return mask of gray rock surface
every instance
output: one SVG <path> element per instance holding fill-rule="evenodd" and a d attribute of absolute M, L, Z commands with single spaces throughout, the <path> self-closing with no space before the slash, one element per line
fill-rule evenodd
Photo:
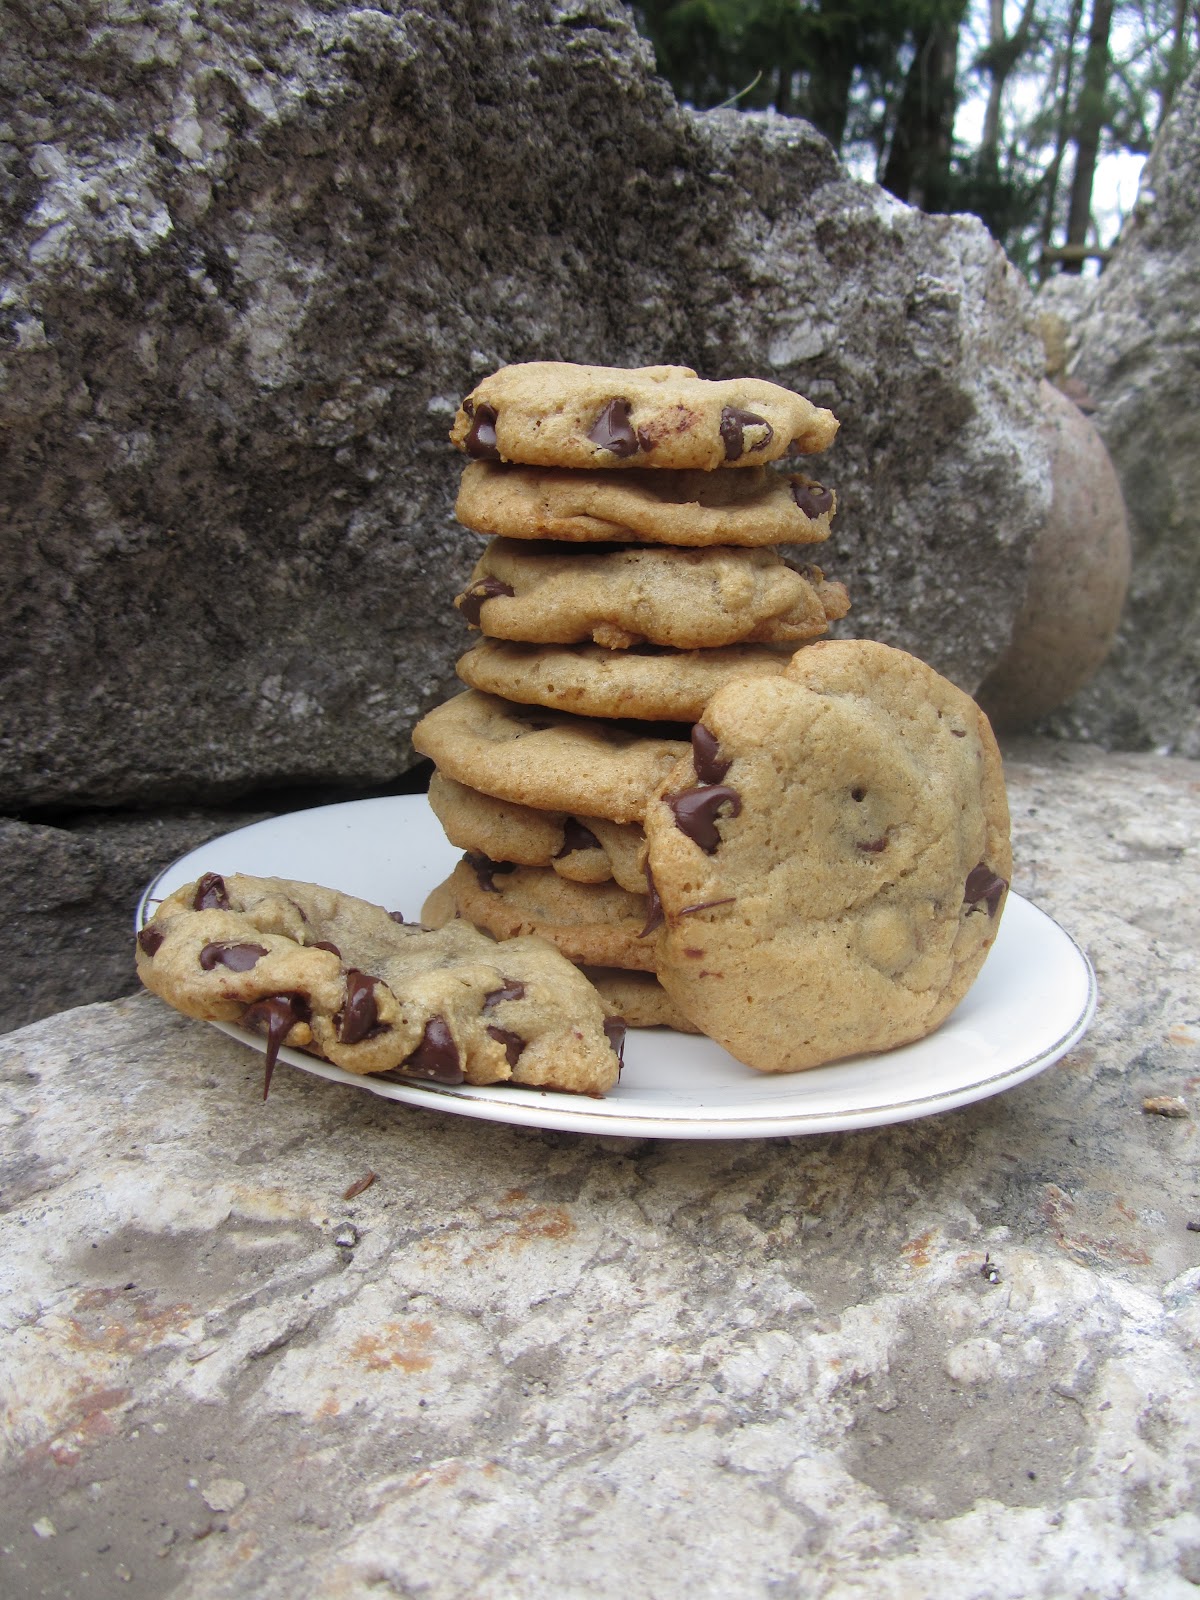
<path fill-rule="evenodd" d="M 0 966 L 0 1032 L 16 1028 L 62 1009 L 131 993 L 131 951 L 135 906 L 154 873 L 204 841 L 260 819 L 268 813 L 231 809 L 222 812 L 178 811 L 151 816 L 82 813 L 59 825 L 31 824 L 0 818 L 0 921 L 5 929 L 5 960 Z"/>
<path fill-rule="evenodd" d="M 827 565 L 851 585 L 856 629 L 908 646 L 972 688 L 1004 649 L 1050 489 L 1036 402 L 1041 353 L 1028 293 L 976 222 L 924 217 L 849 179 L 806 124 L 733 112 L 693 116 L 677 108 L 617 0 L 422 0 L 410 5 L 165 3 L 133 8 L 113 0 L 9 8 L 0 73 L 7 118 L 0 132 L 0 308 L 5 339 L 0 409 L 10 454 L 0 519 L 0 658 L 7 682 L 0 809 L 210 803 L 272 784 L 388 782 L 410 762 L 409 728 L 447 689 L 464 634 L 448 605 L 476 550 L 449 519 L 458 466 L 445 437 L 457 398 L 491 367 L 534 356 L 625 363 L 683 361 L 714 377 L 750 371 L 798 387 L 838 410 L 844 431 L 826 465 L 843 503 Z"/>
<path fill-rule="evenodd" d="M 1092 419 L 1107 445 L 1123 487 L 1133 539 L 1133 571 L 1129 602 L 1112 653 L 1093 681 L 1046 725 L 1054 731 L 1126 748 L 1155 747 L 1200 756 L 1200 68 L 1178 93 L 1168 121 L 1144 170 L 1138 202 L 1111 263 L 1068 327 L 1068 378 L 1089 394 L 1095 407 Z"/>
<path fill-rule="evenodd" d="M 814 1600 L 1052 1600 L 1085 1595 L 1190 1600 L 1200 1577 L 1196 1416 L 1200 1405 L 1200 1190 L 1195 1163 L 1200 1072 L 1200 764 L 1025 740 L 1007 752 L 1020 890 L 1055 915 L 1092 955 L 1102 1000 L 1091 1034 L 1058 1065 L 1008 1093 L 937 1118 L 839 1136 L 696 1144 L 554 1135 L 405 1108 L 283 1068 L 264 1107 L 257 1057 L 145 996 L 62 1014 L 0 1041 L 6 1247 L 0 1262 L 0 1374 L 6 1454 L 0 1472 L 0 1591 L 10 1600 L 43 1594 L 180 1598 L 410 1595 L 535 1600 L 806 1595 Z M 1178 1118 L 1146 1114 L 1148 1095 L 1183 1103 Z"/>

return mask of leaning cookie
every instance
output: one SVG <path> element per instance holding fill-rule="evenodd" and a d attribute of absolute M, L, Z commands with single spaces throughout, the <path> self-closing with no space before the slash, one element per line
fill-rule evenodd
<path fill-rule="evenodd" d="M 144 985 L 187 1016 L 238 1023 L 267 1034 L 267 1084 L 280 1047 L 286 1043 L 323 1057 L 351 1073 L 389 1075 L 417 1082 L 484 1084 L 508 1082 L 599 1095 L 614 1084 L 620 1071 L 613 1028 L 596 994 L 574 967 L 541 939 L 517 939 L 501 946 L 459 921 L 440 931 L 404 925 L 379 906 L 324 888 L 291 880 L 210 874 L 167 897 L 137 937 L 137 969 Z"/>
<path fill-rule="evenodd" d="M 774 550 L 717 546 L 700 550 L 639 545 L 564 549 L 556 543 L 494 539 L 480 557 L 467 588 L 454 602 L 468 621 L 490 637 L 539 644 L 595 643 L 616 650 L 645 642 L 687 650 L 719 647 L 739 643 L 793 644 L 820 636 L 850 609 L 844 586 L 827 581 L 819 568 L 794 569 Z"/>
<path fill-rule="evenodd" d="M 429 804 L 451 843 L 465 852 L 519 865 L 551 867 L 561 877 L 577 883 L 603 883 L 615 879 L 622 887 L 641 895 L 646 891 L 641 859 L 645 836 L 637 824 L 619 824 L 591 816 L 574 817 L 560 811 L 541 811 L 486 795 L 435 771 L 431 778 L 428 794 Z"/>
<path fill-rule="evenodd" d="M 448 925 L 450 918 L 460 918 L 504 941 L 532 933 L 548 941 L 574 963 L 653 971 L 655 941 L 642 937 L 648 914 L 647 895 L 630 893 L 614 883 L 580 884 L 563 880 L 547 868 L 517 866 L 468 855 L 424 903 L 422 919 L 431 926 Z"/>
<path fill-rule="evenodd" d="M 693 734 L 693 754 L 677 765 L 645 812 L 648 866 L 664 919 L 656 936 L 659 979 L 687 1015 L 739 1059 L 767 1073 L 798 1070 L 863 1052 L 883 1051 L 930 1034 L 966 994 L 996 936 L 1011 869 L 1008 816 L 1000 758 L 988 722 L 971 699 L 913 656 L 871 641 L 822 642 L 797 653 L 783 677 L 729 685 L 713 698 Z"/>
<path fill-rule="evenodd" d="M 753 546 L 818 542 L 827 538 L 837 502 L 833 491 L 811 477 L 759 467 L 740 470 L 692 471 L 588 470 L 526 467 L 482 460 L 469 463 L 463 474 L 454 511 L 459 522 L 484 535 L 580 542 L 639 541 L 696 548 L 714 545 Z"/>
<path fill-rule="evenodd" d="M 577 717 L 543 708 L 512 704 L 498 697 L 467 690 L 434 708 L 416 725 L 411 736 L 415 749 L 432 760 L 440 771 L 471 789 L 534 808 L 602 818 L 620 823 L 640 822 L 649 795 L 689 747 L 685 738 L 663 737 L 654 731 L 634 730 L 622 723 Z"/>
<path fill-rule="evenodd" d="M 570 468 L 644 467 L 709 470 L 723 466 L 754 467 L 790 454 L 823 452 L 832 443 L 839 424 L 832 413 L 777 385 L 760 379 L 702 380 L 690 368 L 666 366 L 625 369 L 550 362 L 509 365 L 480 382 L 462 403 L 450 435 L 451 441 L 471 458 Z"/>

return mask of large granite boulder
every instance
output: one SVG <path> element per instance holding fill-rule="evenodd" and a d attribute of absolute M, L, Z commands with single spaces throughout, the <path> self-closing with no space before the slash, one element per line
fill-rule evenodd
<path fill-rule="evenodd" d="M 789 118 L 681 111 L 617 0 L 429 0 L 364 8 L 341 3 L 128 7 L 115 0 L 65 0 L 8 14 L 0 76 L 6 103 L 0 290 L 7 355 L 0 407 L 12 461 L 4 480 L 1 650 L 9 688 L 0 809 L 46 821 L 49 808 L 210 803 L 272 785 L 388 783 L 412 761 L 408 729 L 448 688 L 464 635 L 448 607 L 476 549 L 450 518 L 457 466 L 445 438 L 456 400 L 487 369 L 532 356 L 624 363 L 681 361 L 715 377 L 749 371 L 798 387 L 839 412 L 843 435 L 823 467 L 843 501 L 827 566 L 852 587 L 855 629 L 908 646 L 972 689 L 1004 650 L 1050 490 L 1038 403 L 1040 344 L 1025 287 L 976 221 L 925 217 L 848 178 L 820 136 Z"/>
<path fill-rule="evenodd" d="M 1129 602 L 1111 654 L 1092 682 L 1046 724 L 1049 730 L 1125 748 L 1155 747 L 1200 756 L 1200 68 L 1182 88 L 1144 171 L 1137 206 L 1110 265 L 1067 322 L 1068 376 L 1076 392 L 1090 396 L 1093 422 L 1108 448 L 1122 485 L 1132 534 L 1133 562 Z"/>

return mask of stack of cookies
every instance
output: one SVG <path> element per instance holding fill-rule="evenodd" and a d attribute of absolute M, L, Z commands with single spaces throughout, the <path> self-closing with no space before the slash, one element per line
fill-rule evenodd
<path fill-rule="evenodd" d="M 414 730 L 413 745 L 436 763 L 429 802 L 464 859 L 425 905 L 424 920 L 439 927 L 457 916 L 503 939 L 537 933 L 585 969 L 609 1006 L 633 1025 L 693 1026 L 658 980 L 657 906 L 646 874 L 644 820 L 652 796 L 693 749 L 693 727 L 723 685 L 782 677 L 797 647 L 819 637 L 849 609 L 846 591 L 814 566 L 793 567 L 778 547 L 827 539 L 835 495 L 814 478 L 770 466 L 788 454 L 825 451 L 838 429 L 832 414 L 777 386 L 757 380 L 705 381 L 686 368 L 605 369 L 546 362 L 507 367 L 482 382 L 462 404 L 451 437 L 469 459 L 455 509 L 461 523 L 490 540 L 457 607 L 482 637 L 457 665 L 467 690 L 433 711 Z"/>

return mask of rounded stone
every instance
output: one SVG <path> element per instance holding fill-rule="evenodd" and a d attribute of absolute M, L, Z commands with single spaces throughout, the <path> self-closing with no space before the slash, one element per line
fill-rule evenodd
<path fill-rule="evenodd" d="M 1112 646 L 1129 586 L 1131 557 L 1130 533 L 1119 480 L 1099 434 L 1075 404 L 1050 383 L 1042 383 L 1042 403 L 1051 461 L 1053 495 L 1050 510 L 1035 546 L 1028 585 L 1007 649 L 976 695 L 997 730 L 1021 730 L 1072 697 L 1094 675 Z"/>

